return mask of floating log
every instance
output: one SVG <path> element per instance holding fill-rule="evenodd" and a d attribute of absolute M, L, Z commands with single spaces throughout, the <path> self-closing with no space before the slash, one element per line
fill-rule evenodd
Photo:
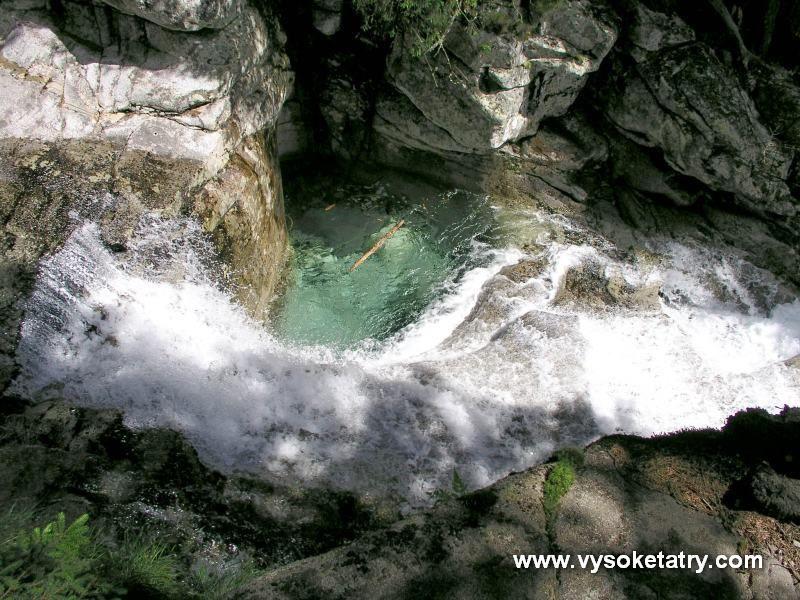
<path fill-rule="evenodd" d="M 366 261 L 369 257 L 381 248 L 386 242 L 390 238 L 404 225 L 405 221 L 402 219 L 385 234 L 366 252 L 355 262 L 349 270 L 349 273 L 353 271 Z"/>
<path fill-rule="evenodd" d="M 336 207 L 336 203 L 334 203 L 329 205 L 324 208 L 324 211 L 328 212 L 329 211 Z"/>

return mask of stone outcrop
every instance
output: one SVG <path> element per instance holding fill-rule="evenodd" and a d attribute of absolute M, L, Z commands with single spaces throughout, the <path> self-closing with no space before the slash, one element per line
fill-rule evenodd
<path fill-rule="evenodd" d="M 607 274 L 601 264 L 589 261 L 578 266 L 569 268 L 559 286 L 554 299 L 554 304 L 576 305 L 594 308 L 622 308 L 634 310 L 653 311 L 658 310 L 660 306 L 658 285 L 646 285 L 638 287 L 625 280 L 620 274 Z"/>
<path fill-rule="evenodd" d="M 403 140 L 423 149 L 432 148 L 469 153 L 488 153 L 506 143 L 534 134 L 544 119 L 565 114 L 586 83 L 590 74 L 596 71 L 616 40 L 616 29 L 609 15 L 585 0 L 565 0 L 557 3 L 532 2 L 528 11 L 521 3 L 511 2 L 488 6 L 478 18 L 478 32 L 457 25 L 445 39 L 442 50 L 418 59 L 409 49 L 412 43 L 411 36 L 397 40 L 389 58 L 387 77 L 390 85 L 402 95 L 385 98 L 379 111 L 378 131 L 390 136 L 394 130 L 406 131 Z M 405 125 L 410 119 L 411 130 Z"/>
<path fill-rule="evenodd" d="M 294 78 L 283 50 L 285 39 L 274 16 L 243 1 L 163 2 L 111 2 L 116 8 L 86 2 L 62 2 L 60 11 L 50 10 L 45 2 L 14 0 L 4 3 L 0 23 L 0 210 L 3 217 L 2 267 L 4 284 L 2 301 L 10 317 L 3 322 L 0 384 L 3 388 L 14 367 L 8 356 L 15 346 L 16 326 L 30 278 L 40 255 L 55 250 L 81 218 L 100 221 L 105 242 L 121 252 L 143 212 L 156 211 L 166 216 L 194 210 L 217 239 L 244 304 L 259 317 L 270 298 L 283 261 L 286 240 L 281 186 L 275 148 L 274 125 Z"/>
<path fill-rule="evenodd" d="M 754 212 L 793 216 L 797 210 L 786 182 L 793 157 L 778 144 L 760 121 L 753 102 L 729 69 L 725 67 L 707 46 L 698 43 L 667 48 L 652 55 L 616 80 L 620 87 L 608 100 L 607 115 L 623 134 L 642 146 L 659 149 L 668 165 L 677 172 L 700 181 L 712 190 L 731 194 L 740 205 Z"/>
<path fill-rule="evenodd" d="M 780 489 L 792 510 L 791 495 L 796 492 L 798 419 L 796 409 L 772 416 L 757 410 L 735 414 L 722 431 L 693 431 L 649 439 L 617 435 L 605 437 L 585 449 L 558 453 L 554 459 L 572 465 L 575 480 L 555 502 L 545 501 L 546 486 L 555 466 L 553 462 L 508 476 L 489 487 L 471 492 L 442 490 L 434 508 L 403 518 L 386 506 L 365 503 L 346 493 L 320 489 L 295 490 L 241 476 L 228 476 L 208 469 L 179 433 L 160 429 L 128 430 L 117 411 L 74 408 L 57 397 L 33 405 L 9 396 L 0 408 L 4 426 L 0 431 L 0 507 L 40 505 L 45 513 L 63 511 L 72 519 L 86 511 L 104 532 L 103 543 L 112 547 L 141 526 L 157 532 L 181 562 L 202 564 L 214 555 L 232 563 L 249 556 L 257 558 L 264 572 L 258 579 L 230 591 L 229 598 L 533 598 L 607 598 L 745 598 L 782 600 L 795 597 L 800 551 L 794 542 L 800 532 L 791 515 L 775 512 L 777 495 L 769 495 L 768 506 L 739 506 L 733 497 L 740 478 L 755 469 L 758 489 Z M 699 574 L 689 569 L 553 569 L 515 569 L 513 554 L 629 554 L 640 553 L 759 554 L 765 558 L 762 569 L 711 569 Z"/>
<path fill-rule="evenodd" d="M 5 483 L 0 490 L 0 507 L 5 515 L 9 507 L 39 506 L 47 517 L 63 510 L 72 519 L 85 512 L 91 513 L 92 523 L 121 538 L 134 523 L 157 532 L 167 541 L 171 551 L 192 562 L 207 559 L 212 548 L 235 562 L 247 555 L 258 555 L 264 564 L 277 564 L 324 552 L 379 523 L 378 509 L 362 505 L 350 494 L 320 489 L 286 489 L 244 476 L 227 477 L 203 465 L 194 449 L 179 433 L 163 429 L 131 430 L 124 426 L 119 411 L 76 408 L 57 398 L 32 405 L 7 396 L 0 408 L 4 426 L 0 432 L 0 475 Z"/>
<path fill-rule="evenodd" d="M 773 516 L 779 519 L 800 523 L 800 479 L 792 478 L 778 474 L 767 464 L 759 467 L 748 480 L 751 495 L 755 505 L 760 512 Z"/>
<path fill-rule="evenodd" d="M 395 523 L 330 552 L 277 568 L 236 594 L 243 599 L 300 597 L 395 598 L 427 597 L 450 598 L 721 598 L 796 598 L 796 566 L 800 552 L 793 543 L 796 527 L 757 513 L 726 509 L 724 497 L 733 480 L 756 456 L 741 458 L 736 446 L 756 430 L 770 431 L 777 439 L 760 450 L 792 448 L 787 436 L 795 429 L 791 410 L 773 418 L 759 412 L 740 413 L 721 432 L 693 432 L 649 440 L 612 435 L 589 446 L 575 467 L 575 480 L 551 512 L 545 509 L 545 483 L 553 469 L 552 463 L 511 475 L 489 487 L 457 497 L 450 496 L 432 510 Z M 761 570 L 707 569 L 701 573 L 691 569 L 600 569 L 595 573 L 579 568 L 515 568 L 513 554 L 577 554 L 688 553 L 716 555 L 742 554 L 744 549 L 765 556 Z"/>

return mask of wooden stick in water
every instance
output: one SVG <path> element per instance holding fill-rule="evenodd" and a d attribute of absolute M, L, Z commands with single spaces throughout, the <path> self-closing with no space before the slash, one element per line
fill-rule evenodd
<path fill-rule="evenodd" d="M 355 262 L 349 270 L 349 273 L 353 271 L 366 261 L 370 256 L 376 252 L 404 225 L 405 221 L 402 219 L 385 234 L 366 252 Z"/>

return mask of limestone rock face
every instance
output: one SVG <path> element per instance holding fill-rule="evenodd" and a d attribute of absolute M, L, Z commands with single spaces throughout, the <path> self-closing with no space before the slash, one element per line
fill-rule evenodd
<path fill-rule="evenodd" d="M 737 42 L 711 33 L 726 25 L 705 23 L 697 15 L 720 18 L 715 11 L 662 2 L 587 3 L 578 1 L 534 2 L 527 6 L 502 0 L 483 10 L 473 28 L 456 25 L 439 50 L 417 60 L 407 39 L 396 40 L 388 61 L 385 86 L 375 98 L 372 128 L 373 160 L 455 185 L 490 193 L 505 200 L 540 204 L 571 215 L 603 205 L 619 211 L 627 222 L 643 222 L 629 208 L 646 207 L 645 213 L 660 212 L 665 205 L 701 211 L 717 235 L 745 251 L 751 261 L 797 282 L 800 176 L 796 155 L 800 142 L 800 86 L 792 69 L 753 55 L 743 67 Z"/>
<path fill-rule="evenodd" d="M 443 50 L 417 59 L 409 49 L 411 37 L 398 40 L 389 59 L 388 81 L 408 101 L 384 99 L 377 112 L 387 124 L 383 133 L 389 133 L 390 126 L 403 131 L 406 120 L 412 121 L 412 129 L 404 134 L 417 146 L 470 153 L 487 153 L 506 143 L 535 133 L 543 119 L 564 114 L 575 100 L 592 72 L 596 71 L 615 41 L 617 33 L 612 21 L 596 4 L 581 0 L 565 0 L 555 3 L 534 2 L 527 13 L 521 3 L 511 1 L 486 8 L 476 32 L 457 24 L 444 42 Z"/>
<path fill-rule="evenodd" d="M 166 28 L 187 31 L 195 31 L 208 28 L 213 29 L 221 28 L 229 24 L 238 16 L 246 4 L 244 0 L 102 0 L 107 4 L 124 13 L 138 16 Z"/>
<path fill-rule="evenodd" d="M 248 8 L 234 23 L 222 30 L 203 35 L 170 31 L 136 18 L 112 14 L 120 38 L 104 40 L 104 32 L 92 26 L 90 9 L 80 4 L 66 4 L 64 29 L 59 27 L 45 14 L 24 14 L 10 27 L 0 52 L 4 110 L 0 115 L 3 136 L 49 140 L 68 138 L 102 138 L 116 140 L 164 155 L 198 157 L 224 154 L 232 144 L 272 124 L 291 84 L 288 61 L 282 51 L 283 36 L 269 26 L 254 8 Z M 102 46 L 101 51 L 75 42 L 76 37 Z M 231 130 L 235 127 L 238 138 L 230 139 Z"/>
<path fill-rule="evenodd" d="M 0 270 L 3 274 L 2 301 L 13 317 L 3 323 L 3 355 L 14 351 L 21 299 L 29 286 L 21 273 L 32 273 L 40 255 L 55 250 L 81 218 L 100 222 L 104 241 L 121 250 L 144 212 L 156 211 L 166 217 L 194 209 L 220 243 L 220 249 L 234 272 L 241 273 L 240 296 L 252 313 L 261 314 L 277 280 L 286 242 L 280 178 L 275 157 L 273 126 L 294 78 L 283 50 L 285 38 L 273 17 L 242 2 L 179 3 L 186 11 L 173 11 L 165 4 L 135 4 L 147 13 L 141 19 L 101 5 L 66 1 L 57 15 L 38 3 L 14 1 L 0 16 L 0 213 L 4 215 Z M 187 27 L 164 28 L 153 14 L 184 19 Z M 14 367 L 0 364 L 0 388 L 4 386 Z M 206 27 L 202 33 L 175 30 Z"/>
<path fill-rule="evenodd" d="M 628 40 L 631 44 L 630 51 L 636 61 L 646 60 L 648 53 L 658 51 L 664 48 L 694 41 L 696 37 L 694 32 L 678 15 L 661 13 L 650 9 L 640 3 L 636 3 L 633 8 L 632 23 L 628 31 Z"/>
<path fill-rule="evenodd" d="M 264 314 L 272 297 L 273 288 L 280 275 L 283 264 L 281 253 L 287 242 L 281 180 L 274 135 L 265 136 L 260 134 L 248 138 L 238 147 L 225 168 L 198 193 L 194 206 L 195 212 L 205 217 L 203 226 L 213 233 L 225 261 L 236 273 L 240 300 L 256 315 Z"/>
<path fill-rule="evenodd" d="M 786 183 L 793 156 L 779 145 L 760 121 L 754 104 L 731 71 L 719 61 L 706 45 L 698 43 L 667 48 L 653 54 L 619 79 L 619 92 L 611 94 L 607 109 L 608 117 L 626 136 L 642 146 L 660 149 L 668 165 L 676 171 L 700 181 L 712 190 L 731 194 L 741 206 L 755 212 L 792 216 L 798 211 Z"/>

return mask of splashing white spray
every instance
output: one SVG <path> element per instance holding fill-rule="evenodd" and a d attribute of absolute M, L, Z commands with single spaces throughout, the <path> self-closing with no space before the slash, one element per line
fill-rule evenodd
<path fill-rule="evenodd" d="M 729 257 L 674 242 L 663 246 L 661 263 L 648 269 L 612 260 L 602 251 L 588 246 L 547 242 L 548 267 L 539 275 L 516 284 L 498 271 L 525 255 L 518 249 L 496 251 L 489 265 L 469 271 L 411 325 L 377 347 L 338 354 L 324 348 L 304 349 L 284 345 L 255 323 L 205 275 L 203 237 L 192 220 L 167 222 L 147 219 L 126 258 L 112 255 L 101 244 L 96 226 L 87 224 L 77 230 L 63 249 L 45 262 L 23 326 L 19 357 L 23 368 L 16 391 L 34 397 L 51 389 L 83 405 L 122 408 L 131 426 L 168 426 L 186 433 L 206 461 L 226 470 L 244 469 L 279 479 L 336 485 L 365 493 L 394 494 L 414 504 L 426 502 L 432 490 L 446 485 L 454 468 L 474 487 L 538 462 L 559 445 L 582 444 L 606 432 L 657 433 L 686 427 L 719 426 L 734 410 L 752 405 L 770 409 L 800 404 L 800 382 L 796 371 L 780 362 L 800 352 L 800 301 L 779 303 L 770 276 Z M 567 269 L 591 259 L 635 284 L 660 283 L 664 302 L 650 311 L 597 310 L 553 303 Z M 760 284 L 761 300 L 755 300 L 743 273 Z M 774 305 L 768 316 L 758 302 Z"/>

